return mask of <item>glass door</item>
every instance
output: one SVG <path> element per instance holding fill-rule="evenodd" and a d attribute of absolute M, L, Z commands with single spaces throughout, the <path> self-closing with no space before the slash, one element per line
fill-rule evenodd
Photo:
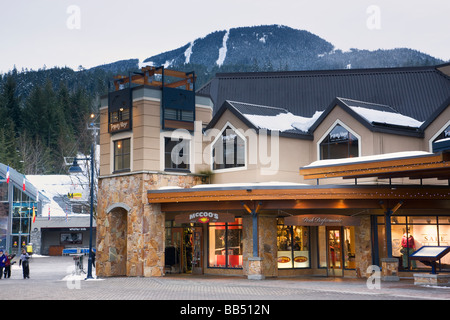
<path fill-rule="evenodd" d="M 327 240 L 328 262 L 328 276 L 343 276 L 343 272 L 342 249 L 342 233 L 340 227 L 326 227 L 327 235 Z"/>
<path fill-rule="evenodd" d="M 203 250 L 202 231 L 202 227 L 196 227 L 194 228 L 193 229 L 193 251 L 192 268 L 192 272 L 195 274 L 202 274 L 203 266 L 203 253 L 202 255 Z"/>

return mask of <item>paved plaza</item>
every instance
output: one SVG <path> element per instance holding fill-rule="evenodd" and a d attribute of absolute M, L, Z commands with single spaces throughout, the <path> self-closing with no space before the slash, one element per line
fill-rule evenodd
<path fill-rule="evenodd" d="M 72 274 L 74 270 L 74 262 L 72 257 L 32 257 L 30 264 L 30 279 L 23 279 L 21 270 L 17 264 L 13 265 L 11 279 L 0 279 L 0 300 L 14 299 L 27 300 L 146 300 L 181 300 L 197 302 L 209 300 L 236 301 L 256 301 L 285 300 L 438 300 L 450 300 L 450 288 L 426 287 L 415 286 L 412 279 L 402 279 L 397 282 L 380 282 L 379 288 L 369 289 L 365 279 L 320 278 L 316 277 L 298 278 L 283 278 L 260 280 L 251 280 L 241 277 L 231 277 L 180 275 L 168 275 L 162 278 L 120 277 L 89 280 L 78 280 L 84 279 L 85 275 L 78 277 Z M 84 262 L 86 270 L 87 258 Z"/>

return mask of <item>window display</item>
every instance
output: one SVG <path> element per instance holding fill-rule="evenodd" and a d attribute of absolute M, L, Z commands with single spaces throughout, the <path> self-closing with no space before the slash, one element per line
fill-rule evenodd
<path fill-rule="evenodd" d="M 306 268 L 310 267 L 309 238 L 309 227 L 301 226 L 288 226 L 284 225 L 282 219 L 278 219 L 277 233 L 278 259 L 278 269 L 302 268 Z"/>
<path fill-rule="evenodd" d="M 395 216 L 391 218 L 392 246 L 392 256 L 399 258 L 399 271 L 427 269 L 431 267 L 419 261 L 410 259 L 410 255 L 419 249 L 424 246 L 450 246 L 450 225 L 449 221 L 450 217 L 422 216 Z M 383 249 L 385 241 L 384 219 L 377 219 L 379 259 L 386 257 L 386 250 Z M 440 261 L 440 267 L 443 269 L 450 269 L 450 255 L 446 255 Z"/>
<path fill-rule="evenodd" d="M 236 218 L 234 223 L 209 223 L 209 267 L 228 268 L 236 269 L 237 268 L 242 268 L 243 259 L 242 250 L 242 218 Z"/>

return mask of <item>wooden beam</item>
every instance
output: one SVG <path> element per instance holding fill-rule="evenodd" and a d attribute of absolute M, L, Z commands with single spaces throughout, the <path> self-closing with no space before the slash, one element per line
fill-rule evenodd
<path fill-rule="evenodd" d="M 329 187 L 325 186 L 318 188 L 312 187 L 285 189 L 254 189 L 250 192 L 244 189 L 218 190 L 196 190 L 192 189 L 167 192 L 162 192 L 148 191 L 148 203 L 192 202 L 225 201 L 247 201 L 270 200 L 284 200 L 325 199 L 344 200 L 353 199 L 358 200 L 377 199 L 381 200 L 390 199 L 404 200 L 409 199 L 450 199 L 450 188 L 447 186 L 353 186 Z"/>
<path fill-rule="evenodd" d="M 387 160 L 358 162 L 346 164 L 315 167 L 304 167 L 300 169 L 300 174 L 304 176 L 305 179 L 314 179 L 340 177 L 356 178 L 363 177 L 370 177 L 389 176 L 393 175 L 400 176 L 408 176 L 409 173 L 418 173 L 422 171 L 424 172 L 432 170 L 442 170 L 447 173 L 450 169 L 450 163 L 445 160 L 448 156 L 447 154 L 432 154 L 434 155 L 412 157 Z"/>

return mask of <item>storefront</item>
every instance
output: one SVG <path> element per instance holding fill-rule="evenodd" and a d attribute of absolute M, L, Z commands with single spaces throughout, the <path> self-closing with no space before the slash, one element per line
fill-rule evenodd
<path fill-rule="evenodd" d="M 392 248 L 392 256 L 399 260 L 399 271 L 413 271 L 424 270 L 428 271 L 432 268 L 429 263 L 413 260 L 408 257 L 423 246 L 450 246 L 450 215 L 446 216 L 435 216 L 431 215 L 425 216 L 409 216 L 397 215 L 391 218 Z M 375 260 L 381 264 L 380 257 L 387 257 L 385 225 L 385 217 L 374 217 L 374 244 Z M 450 255 L 446 255 L 442 259 L 438 261 L 438 270 L 443 271 L 450 272 Z"/>
<path fill-rule="evenodd" d="M 0 248 L 12 253 L 19 254 L 31 241 L 33 217 L 40 215 L 42 202 L 44 198 L 42 194 L 38 193 L 36 188 L 27 181 L 22 175 L 12 168 L 10 168 L 3 164 L 0 164 Z"/>

